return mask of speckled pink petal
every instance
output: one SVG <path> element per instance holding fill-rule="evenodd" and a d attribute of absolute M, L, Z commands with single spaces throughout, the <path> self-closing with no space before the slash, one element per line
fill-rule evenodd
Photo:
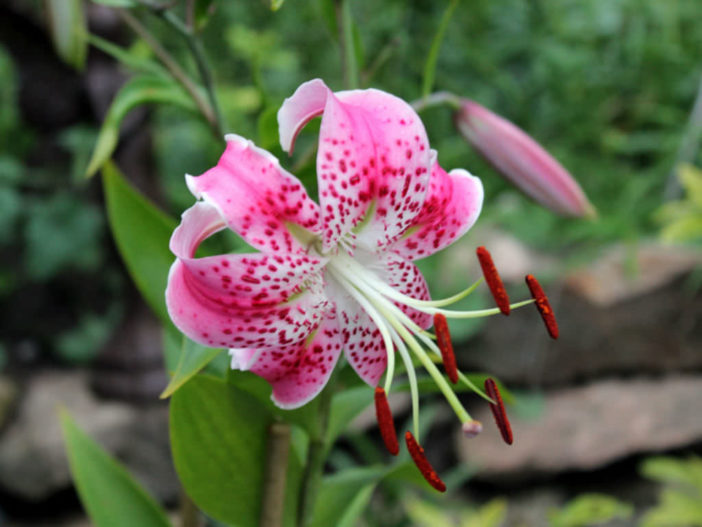
<path fill-rule="evenodd" d="M 421 211 L 407 230 L 405 235 L 392 245 L 392 250 L 410 260 L 424 258 L 449 245 L 462 236 L 475 222 L 481 211 L 483 199 L 483 189 L 481 181 L 464 170 L 456 169 L 447 174 L 436 162 L 432 170 L 428 193 Z"/>
<path fill-rule="evenodd" d="M 169 275 L 166 297 L 169 313 L 176 326 L 193 340 L 214 347 L 257 347 L 293 343 L 305 338 L 318 323 L 327 302 L 322 294 L 321 271 L 324 262 L 304 255 L 232 254 L 199 258 L 192 258 L 203 239 L 223 227 L 217 208 L 207 202 L 199 202 L 185 212 L 181 223 L 172 236 L 171 249 L 178 258 L 172 267 Z"/>
<path fill-rule="evenodd" d="M 289 409 L 300 407 L 315 397 L 325 386 L 340 355 L 342 344 L 341 336 L 335 316 L 331 315 L 325 317 L 320 325 L 309 338 L 294 345 L 276 347 L 259 350 L 231 350 L 242 369 L 247 369 L 267 380 L 273 387 L 272 398 L 276 405 L 282 408 Z"/>
<path fill-rule="evenodd" d="M 227 135 L 227 148 L 216 166 L 198 177 L 186 176 L 187 183 L 192 193 L 217 207 L 229 227 L 240 235 L 252 246 L 264 252 L 277 253 L 306 252 L 305 242 L 297 239 L 292 235 L 286 224 L 294 224 L 312 232 L 319 231 L 319 207 L 307 194 L 299 180 L 280 167 L 278 160 L 266 151 L 256 147 L 252 142 L 235 135 Z"/>
<path fill-rule="evenodd" d="M 265 347 L 277 345 L 287 345 L 304 339 L 319 322 L 320 317 L 326 306 L 326 300 L 320 292 L 309 288 L 303 290 L 284 303 L 273 304 L 260 297 L 263 293 L 272 292 L 273 283 L 255 283 L 242 277 L 251 275 L 240 268 L 241 262 L 233 259 L 246 257 L 251 261 L 260 258 L 271 258 L 260 253 L 248 255 L 227 255 L 232 281 L 221 281 L 217 284 L 212 276 L 203 276 L 190 270 L 185 261 L 176 260 L 169 273 L 166 300 L 169 314 L 175 325 L 192 340 L 211 347 Z M 285 290 L 285 295 L 291 296 L 298 288 Z M 222 256 L 209 262 L 221 264 Z M 275 295 L 284 296 L 279 290 Z"/>
<path fill-rule="evenodd" d="M 372 387 L 376 386 L 385 371 L 387 363 L 387 353 L 382 336 L 374 323 L 364 310 L 329 274 L 325 272 L 325 293 L 335 303 L 337 318 L 341 332 L 345 357 L 359 376 Z"/>
<path fill-rule="evenodd" d="M 300 131 L 309 121 L 323 112 L 329 90 L 325 83 L 320 79 L 314 79 L 300 85 L 293 95 L 285 100 L 278 111 L 277 117 L 279 125 L 279 131 L 280 143 L 283 151 L 292 154 L 296 137 Z"/>
<path fill-rule="evenodd" d="M 426 192 L 431 158 L 426 132 L 418 116 L 410 106 L 400 99 L 382 91 L 370 89 L 341 92 L 334 94 L 318 79 L 304 84 L 284 104 L 279 113 L 281 144 L 285 150 L 293 144 L 295 136 L 308 120 L 322 112 L 317 166 L 324 247 L 329 249 L 361 222 L 369 211 L 372 216 L 364 221 L 358 233 L 357 243 L 374 251 L 381 250 L 398 237 L 419 211 Z"/>
<path fill-rule="evenodd" d="M 431 300 L 429 290 L 425 279 L 418 267 L 411 262 L 406 260 L 397 254 L 387 253 L 382 256 L 382 269 L 378 272 L 378 276 L 399 292 L 418 300 Z M 397 302 L 395 304 L 417 324 L 424 329 L 430 328 L 434 321 L 431 316 L 401 303 Z"/>

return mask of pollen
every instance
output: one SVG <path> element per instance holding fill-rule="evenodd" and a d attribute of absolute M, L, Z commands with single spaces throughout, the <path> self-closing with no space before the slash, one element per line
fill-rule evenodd
<path fill-rule="evenodd" d="M 434 314 L 434 326 L 437 339 L 437 344 L 440 350 L 445 371 L 452 383 L 456 384 L 458 381 L 458 376 L 455 356 L 446 317 L 440 313 Z"/>
<path fill-rule="evenodd" d="M 484 277 L 494 299 L 502 314 L 506 315 L 510 315 L 510 300 L 499 274 L 495 266 L 490 253 L 485 247 L 482 246 L 477 248 L 476 253 L 481 266 Z"/>
<path fill-rule="evenodd" d="M 440 492 L 446 492 L 446 485 L 440 478 L 427 459 L 424 452 L 424 449 L 420 446 L 411 432 L 407 430 L 405 437 L 408 450 L 415 464 L 426 481 L 434 488 Z"/>
<path fill-rule="evenodd" d="M 531 294 L 535 301 L 536 306 L 551 338 L 557 339 L 559 335 L 559 329 L 554 314 L 547 297 L 538 281 L 532 274 L 525 276 L 525 279 Z"/>
<path fill-rule="evenodd" d="M 390 454 L 395 455 L 399 454 L 399 445 L 393 419 L 385 391 L 382 387 L 376 387 L 375 392 L 375 401 L 376 415 L 381 435 L 385 445 Z"/>
<path fill-rule="evenodd" d="M 484 382 L 486 394 L 497 403 L 493 404 L 489 404 L 497 426 L 505 443 L 509 445 L 513 444 L 513 436 L 510 423 L 507 416 L 502 398 L 496 383 L 492 378 L 487 378 Z"/>

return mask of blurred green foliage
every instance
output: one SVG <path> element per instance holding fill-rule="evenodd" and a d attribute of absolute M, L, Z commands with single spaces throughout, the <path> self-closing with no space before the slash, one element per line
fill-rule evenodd
<path fill-rule="evenodd" d="M 702 170 L 690 165 L 681 165 L 677 171 L 677 175 L 685 194 L 683 199 L 666 203 L 657 210 L 656 218 L 663 227 L 661 234 L 663 240 L 670 242 L 702 241 Z"/>
<path fill-rule="evenodd" d="M 655 457 L 647 459 L 641 466 L 641 471 L 644 476 L 658 482 L 663 485 L 659 503 L 646 513 L 641 522 L 641 527 L 697 527 L 702 526 L 702 459 L 693 456 L 686 459 L 682 459 L 671 457 Z"/>

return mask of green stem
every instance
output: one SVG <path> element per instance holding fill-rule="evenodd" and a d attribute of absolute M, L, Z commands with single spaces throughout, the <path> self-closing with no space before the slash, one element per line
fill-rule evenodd
<path fill-rule="evenodd" d="M 182 36 L 191 52 L 208 97 L 210 105 L 213 110 L 214 116 L 214 125 L 215 131 L 221 136 L 225 135 L 226 125 L 215 93 L 213 77 L 201 42 L 198 36 L 175 15 L 171 11 L 165 10 L 158 10 L 152 9 L 152 12 L 158 16 L 167 23 Z"/>
<path fill-rule="evenodd" d="M 428 96 L 432 89 L 434 82 L 439 51 L 445 35 L 445 33 L 453 13 L 458 4 L 458 0 L 452 0 L 443 15 L 438 29 L 431 46 L 424 69 L 422 88 L 422 94 L 424 97 Z"/>
<path fill-rule="evenodd" d="M 280 527 L 282 523 L 284 505 L 290 441 L 290 425 L 282 422 L 273 422 L 268 429 L 268 440 L 266 460 L 266 465 L 260 523 L 260 527 Z"/>
<path fill-rule="evenodd" d="M 168 52 L 134 16 L 126 10 L 118 8 L 117 12 L 122 19 L 152 50 L 156 56 L 166 68 L 171 75 L 188 93 L 192 98 L 205 119 L 212 127 L 216 126 L 216 120 L 214 110 L 210 105 L 202 96 L 198 88 L 185 72 Z"/>
<path fill-rule="evenodd" d="M 332 396 L 334 392 L 334 373 L 319 397 L 317 427 L 310 439 L 308 447 L 306 463 L 299 492 L 297 527 L 306 527 L 311 520 L 321 482 L 325 458 L 328 426 Z"/>
<path fill-rule="evenodd" d="M 337 14 L 338 24 L 341 32 L 339 40 L 341 45 L 342 59 L 344 70 L 344 83 L 346 89 L 357 89 L 360 85 L 358 65 L 356 59 L 353 30 L 353 21 L 350 8 L 351 0 L 340 0 L 337 4 Z"/>
<path fill-rule="evenodd" d="M 425 96 L 410 103 L 413 108 L 418 112 L 420 112 L 428 108 L 441 105 L 447 105 L 456 110 L 460 109 L 461 105 L 461 98 L 451 92 L 441 91 Z"/>

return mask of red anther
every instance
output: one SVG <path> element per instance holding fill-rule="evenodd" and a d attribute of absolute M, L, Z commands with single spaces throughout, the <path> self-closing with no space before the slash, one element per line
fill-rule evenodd
<path fill-rule="evenodd" d="M 538 281 L 533 275 L 529 274 L 525 278 L 527 284 L 531 294 L 535 301 L 535 304 L 541 316 L 549 335 L 554 339 L 557 339 L 559 335 L 559 329 L 554 314 L 547 297 Z"/>
<path fill-rule="evenodd" d="M 485 247 L 482 246 L 477 248 L 476 253 L 481 266 L 484 277 L 494 299 L 502 314 L 506 315 L 510 315 L 510 303 L 509 298 L 502 281 L 489 252 Z"/>
<path fill-rule="evenodd" d="M 443 314 L 437 313 L 434 316 L 434 327 L 437 340 L 437 344 L 440 350 L 445 371 L 452 383 L 456 384 L 458 381 L 458 375 L 455 356 L 450 335 L 449 329 L 446 318 Z"/>
<path fill-rule="evenodd" d="M 496 383 L 492 378 L 487 378 L 484 383 L 486 394 L 497 403 L 495 404 L 489 404 L 494 417 L 495 421 L 504 441 L 510 446 L 513 442 L 513 436 L 510 423 L 507 416 L 503 402 Z"/>
<path fill-rule="evenodd" d="M 375 401 L 376 415 L 382 439 L 388 451 L 393 455 L 399 454 L 399 445 L 393 419 L 387 398 L 384 389 L 380 387 L 376 387 L 375 392 Z"/>
<path fill-rule="evenodd" d="M 446 492 L 446 486 L 440 478 L 427 459 L 424 453 L 424 449 L 419 445 L 410 431 L 406 431 L 405 437 L 408 450 L 415 464 L 425 479 L 432 487 L 441 492 Z"/>

